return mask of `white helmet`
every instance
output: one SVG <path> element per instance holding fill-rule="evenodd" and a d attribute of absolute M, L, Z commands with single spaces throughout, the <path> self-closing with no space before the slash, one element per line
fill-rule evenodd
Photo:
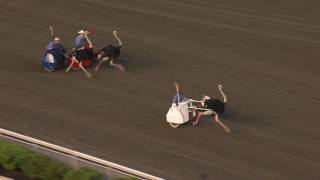
<path fill-rule="evenodd" d="M 84 30 L 80 30 L 79 29 L 78 34 L 84 34 L 86 32 Z"/>
<path fill-rule="evenodd" d="M 55 37 L 54 40 L 55 41 L 60 41 L 60 38 L 59 37 Z"/>

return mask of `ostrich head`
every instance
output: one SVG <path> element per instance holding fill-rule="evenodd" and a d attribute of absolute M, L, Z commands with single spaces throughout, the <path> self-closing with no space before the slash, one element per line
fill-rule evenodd
<path fill-rule="evenodd" d="M 101 60 L 103 53 L 103 51 L 101 50 L 99 50 L 96 55 L 96 59 Z"/>
<path fill-rule="evenodd" d="M 206 95 L 203 95 L 201 102 L 202 106 L 204 106 L 205 101 L 210 99 L 210 97 Z"/>

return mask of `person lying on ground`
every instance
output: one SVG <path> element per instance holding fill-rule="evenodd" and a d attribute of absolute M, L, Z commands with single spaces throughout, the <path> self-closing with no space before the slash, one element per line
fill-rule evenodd
<path fill-rule="evenodd" d="M 59 37 L 55 37 L 47 46 L 46 49 L 47 63 L 50 63 L 63 62 L 65 58 L 66 49 L 60 41 L 60 39 Z"/>
<path fill-rule="evenodd" d="M 53 54 L 57 53 L 60 54 L 64 54 L 66 53 L 66 49 L 60 41 L 60 38 L 58 37 L 56 37 L 47 45 L 46 50 L 46 51 Z"/>

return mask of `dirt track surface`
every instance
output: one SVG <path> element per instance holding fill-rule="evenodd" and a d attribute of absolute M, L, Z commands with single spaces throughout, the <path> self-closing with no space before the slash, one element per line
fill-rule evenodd
<path fill-rule="evenodd" d="M 0 127 L 67 147 L 168 179 L 180 180 L 211 179 L 289 179 L 320 179 L 320 134 L 319 130 L 320 84 L 319 60 L 320 36 L 320 14 L 318 1 L 309 1 L 285 0 L 281 1 L 247 0 L 240 1 L 222 0 L 66 0 L 45 1 L 41 0 L 12 0 L 0 2 L 0 52 L 2 59 L 0 70 Z M 98 48 L 115 41 L 111 33 L 116 28 L 124 44 L 119 61 L 127 68 L 127 72 L 123 73 L 105 65 L 92 79 L 86 78 L 82 72 L 65 73 L 61 71 L 50 73 L 44 72 L 40 65 L 44 50 L 49 41 L 48 25 L 53 25 L 56 33 L 70 50 L 77 31 L 84 28 L 94 28 L 97 32 L 90 38 Z M 226 134 L 219 126 L 208 119 L 203 119 L 198 126 L 194 127 L 189 123 L 178 129 L 171 129 L 165 121 L 165 115 L 170 105 L 171 98 L 174 94 L 173 81 L 181 82 L 185 96 L 198 99 L 204 94 L 214 97 L 221 97 L 217 89 L 217 84 L 222 84 L 229 101 L 226 114 L 221 118 L 232 130 L 232 134 Z"/>

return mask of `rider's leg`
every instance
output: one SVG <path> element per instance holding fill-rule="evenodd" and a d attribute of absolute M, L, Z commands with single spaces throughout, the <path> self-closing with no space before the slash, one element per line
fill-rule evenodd
<path fill-rule="evenodd" d="M 51 53 L 47 53 L 47 62 L 50 63 L 55 63 L 54 58 L 54 57 Z"/>

